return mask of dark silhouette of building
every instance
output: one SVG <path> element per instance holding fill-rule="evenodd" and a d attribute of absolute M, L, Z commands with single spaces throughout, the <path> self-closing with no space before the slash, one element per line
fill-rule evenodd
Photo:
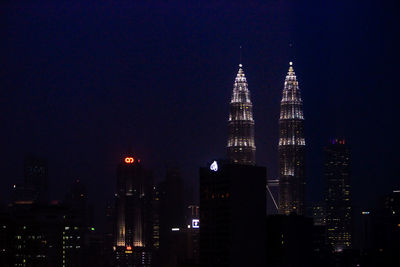
<path fill-rule="evenodd" d="M 327 235 L 328 241 L 336 252 L 351 248 L 352 244 L 352 216 L 351 193 L 351 176 L 350 167 L 351 169 L 350 149 L 344 139 L 334 139 L 329 145 L 324 148 L 324 174 L 326 182 L 327 191 L 326 192 L 326 213 Z"/>
<path fill-rule="evenodd" d="M 65 205 L 69 207 L 72 213 L 79 219 L 81 226 L 88 227 L 93 226 L 93 219 L 92 210 L 88 203 L 88 198 L 87 187 L 80 179 L 76 179 L 72 184 L 70 189 L 65 198 Z"/>
<path fill-rule="evenodd" d="M 227 151 L 228 159 L 234 163 L 255 165 L 255 153 L 256 149 L 254 139 L 254 123 L 252 111 L 252 104 L 246 78 L 242 68 L 242 64 L 239 64 L 239 70 L 235 80 L 230 105 L 228 125 L 229 134 L 228 138 Z"/>
<path fill-rule="evenodd" d="M 314 266 L 315 260 L 313 256 L 314 240 L 314 233 L 313 222 L 311 218 L 306 218 L 302 216 L 292 214 L 288 216 L 280 215 L 268 215 L 266 221 L 266 251 L 265 249 L 267 263 L 266 266 L 277 267 L 295 266 L 297 267 Z"/>
<path fill-rule="evenodd" d="M 27 156 L 24 161 L 24 184 L 25 188 L 33 190 L 34 201 L 47 202 L 48 198 L 48 165 L 46 159 L 40 158 L 33 156 Z"/>
<path fill-rule="evenodd" d="M 279 124 L 279 143 L 278 147 L 279 161 L 279 210 L 280 214 L 286 214 L 295 213 L 299 215 L 304 215 L 305 187 L 305 149 L 304 126 L 303 106 L 298 82 L 292 66 L 292 62 L 290 62 L 289 70 L 285 80 L 281 105 Z"/>
<path fill-rule="evenodd" d="M 265 266 L 265 228 L 266 206 L 266 168 L 257 166 L 233 164 L 221 161 L 214 161 L 205 168 L 200 168 L 200 266 Z"/>
<path fill-rule="evenodd" d="M 116 266 L 147 266 L 152 264 L 153 254 L 152 256 L 154 236 L 153 218 L 154 219 L 153 203 L 154 198 L 153 193 L 153 181 L 151 173 L 143 167 L 139 160 L 129 156 L 123 158 L 117 169 L 117 193 L 115 194 L 116 200 L 116 229 L 115 252 Z"/>
<path fill-rule="evenodd" d="M 315 204 L 311 205 L 310 210 L 311 214 L 310 215 L 313 219 L 314 225 L 326 226 L 326 211 L 325 202 L 319 202 L 317 203 L 313 203 Z"/>
<path fill-rule="evenodd" d="M 3 229 L 7 231 L 7 238 L 10 240 L 6 247 L 8 261 L 13 264 L 3 266 L 61 266 L 65 267 L 72 266 L 78 267 L 83 266 L 87 263 L 87 251 L 88 245 L 87 238 L 89 235 L 90 229 L 81 224 L 82 220 L 68 207 L 58 202 L 54 202 L 50 204 L 11 204 L 10 208 L 5 221 L 2 219 L 1 224 Z M 97 252 L 92 250 L 91 255 Z"/>
<path fill-rule="evenodd" d="M 369 252 L 372 248 L 373 244 L 372 235 L 372 215 L 370 211 L 362 211 L 361 214 L 359 229 L 360 232 L 359 237 L 359 248 L 364 252 Z"/>
<path fill-rule="evenodd" d="M 380 199 L 377 212 L 372 215 L 372 232 L 373 257 L 377 264 L 374 266 L 396 266 L 389 264 L 400 263 L 400 241 L 400 190 L 395 190 L 381 199 Z"/>
<path fill-rule="evenodd" d="M 22 183 L 18 183 L 13 185 L 12 196 L 12 202 L 16 204 L 25 204 L 29 205 L 33 203 L 38 203 L 43 204 L 47 203 L 48 199 L 48 171 L 47 160 L 33 156 L 27 156 L 24 160 L 24 179 Z"/>
<path fill-rule="evenodd" d="M 179 233 L 182 233 L 182 229 L 186 228 L 185 221 L 183 191 L 184 189 L 181 174 L 178 168 L 174 167 L 168 167 L 165 180 L 159 184 L 159 198 L 160 234 L 160 255 L 163 266 L 177 266 L 179 259 L 178 251 L 181 249 L 182 244 L 179 244 L 179 240 L 177 231 L 171 231 L 171 229 L 180 229 Z"/>

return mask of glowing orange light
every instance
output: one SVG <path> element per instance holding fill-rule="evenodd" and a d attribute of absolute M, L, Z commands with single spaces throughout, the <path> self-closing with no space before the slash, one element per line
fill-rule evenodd
<path fill-rule="evenodd" d="M 126 157 L 125 159 L 125 163 L 130 164 L 134 163 L 134 158 L 132 157 Z"/>
<path fill-rule="evenodd" d="M 126 249 L 128 250 L 132 250 L 132 247 L 131 246 L 127 246 Z"/>

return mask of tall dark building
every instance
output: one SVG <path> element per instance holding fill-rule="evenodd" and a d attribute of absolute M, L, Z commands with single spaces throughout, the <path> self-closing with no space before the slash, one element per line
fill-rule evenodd
<path fill-rule="evenodd" d="M 396 189 L 391 193 L 385 196 L 379 201 L 377 213 L 373 217 L 373 231 L 372 244 L 375 250 L 379 252 L 380 255 L 383 255 L 386 260 L 392 262 L 400 262 L 400 241 L 400 190 Z M 381 264 L 375 266 L 385 266 Z"/>
<path fill-rule="evenodd" d="M 229 134 L 227 146 L 227 151 L 228 159 L 233 163 L 251 165 L 255 165 L 255 153 L 256 149 L 254 139 L 254 123 L 252 111 L 252 104 L 246 78 L 242 68 L 242 64 L 239 64 L 239 70 L 234 83 L 230 107 L 228 126 Z"/>
<path fill-rule="evenodd" d="M 266 207 L 266 171 L 265 167 L 254 166 L 235 164 L 215 161 L 206 168 L 200 168 L 200 266 L 265 266 L 265 229 Z"/>
<path fill-rule="evenodd" d="M 181 246 L 177 241 L 175 233 L 170 229 L 181 229 L 185 227 L 185 214 L 183 196 L 183 181 L 179 169 L 175 167 L 168 167 L 166 175 L 166 179 L 159 184 L 159 204 L 160 226 L 160 255 L 163 266 L 177 266 L 178 261 L 179 259 L 177 253 Z"/>
<path fill-rule="evenodd" d="M 281 107 L 279 123 L 279 144 L 278 148 L 279 160 L 279 189 L 280 193 L 279 202 L 279 210 L 281 214 L 286 214 L 295 213 L 300 215 L 304 215 L 305 189 L 305 149 L 304 126 L 303 106 L 298 82 L 292 66 L 292 61 L 284 83 L 283 96 L 281 102 Z"/>
<path fill-rule="evenodd" d="M 46 202 L 48 197 L 48 168 L 47 161 L 44 159 L 32 156 L 27 156 L 24 161 L 24 186 L 25 190 L 32 191 L 33 201 L 38 202 Z"/>
<path fill-rule="evenodd" d="M 313 224 L 312 219 L 292 214 L 288 216 L 276 214 L 267 216 L 266 223 L 266 257 L 267 263 L 265 266 L 295 267 L 322 266 L 327 266 L 325 265 L 313 265 L 314 261 L 312 253 L 313 251 L 313 243 L 314 239 L 313 235 L 315 231 Z"/>
<path fill-rule="evenodd" d="M 153 182 L 151 174 L 142 165 L 140 161 L 130 156 L 123 159 L 117 170 L 117 181 L 116 206 L 116 235 L 115 248 L 116 266 L 149 266 L 152 262 L 153 240 L 153 196 Z"/>
<path fill-rule="evenodd" d="M 351 194 L 350 177 L 351 179 L 350 168 L 350 148 L 346 145 L 345 140 L 335 139 L 329 145 L 324 148 L 324 174 L 326 181 L 327 190 L 326 195 L 326 215 L 327 235 L 328 241 L 336 252 L 345 249 L 351 248 L 352 242 L 352 215 Z"/>

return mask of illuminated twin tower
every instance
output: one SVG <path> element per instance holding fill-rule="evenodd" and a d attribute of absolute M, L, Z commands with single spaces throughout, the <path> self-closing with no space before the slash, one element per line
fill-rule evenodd
<path fill-rule="evenodd" d="M 305 164 L 305 149 L 304 126 L 304 120 L 301 95 L 297 80 L 291 63 L 285 80 L 281 105 L 279 124 L 279 142 L 278 146 L 279 166 L 279 213 L 284 214 L 296 213 L 300 215 L 304 213 Z M 228 126 L 229 132 L 227 148 L 228 159 L 235 164 L 255 165 L 255 156 L 256 148 L 254 138 L 254 121 L 252 111 L 252 104 L 246 78 L 241 63 L 234 83 L 230 107 Z"/>

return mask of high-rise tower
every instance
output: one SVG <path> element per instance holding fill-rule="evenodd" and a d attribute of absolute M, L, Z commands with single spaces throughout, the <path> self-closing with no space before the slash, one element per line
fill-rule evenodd
<path fill-rule="evenodd" d="M 116 261 L 115 266 L 150 266 L 152 261 L 153 237 L 153 217 L 154 213 L 152 203 L 152 195 L 153 181 L 151 173 L 143 167 L 139 160 L 132 157 L 128 156 L 119 165 L 117 169 L 117 191 L 115 195 L 116 224 L 115 257 Z"/>
<path fill-rule="evenodd" d="M 242 68 L 242 64 L 239 64 L 239 69 L 234 84 L 232 96 L 230 104 L 229 121 L 228 123 L 229 133 L 227 148 L 227 152 L 228 158 L 232 163 L 248 165 L 255 165 L 255 153 L 256 149 L 254 139 L 254 122 L 252 112 L 252 104 L 250 99 L 250 95 L 246 78 Z"/>
<path fill-rule="evenodd" d="M 325 156 L 324 161 L 324 174 L 326 181 L 327 188 L 326 195 L 326 202 L 327 212 L 326 217 L 328 242 L 336 252 L 351 248 L 352 238 L 352 215 L 350 175 L 351 166 L 350 149 L 346 144 L 344 139 L 335 139 L 329 145 L 324 148 L 324 152 Z"/>
<path fill-rule="evenodd" d="M 304 126 L 304 120 L 302 102 L 300 91 L 294 70 L 293 71 L 292 62 L 290 62 L 290 66 L 284 83 L 283 96 L 281 102 L 281 107 L 279 123 L 279 144 L 278 148 L 279 160 L 279 189 L 280 193 L 279 204 L 279 210 L 281 214 L 289 214 L 293 212 L 300 215 L 304 214 L 305 169 L 305 149 Z"/>

